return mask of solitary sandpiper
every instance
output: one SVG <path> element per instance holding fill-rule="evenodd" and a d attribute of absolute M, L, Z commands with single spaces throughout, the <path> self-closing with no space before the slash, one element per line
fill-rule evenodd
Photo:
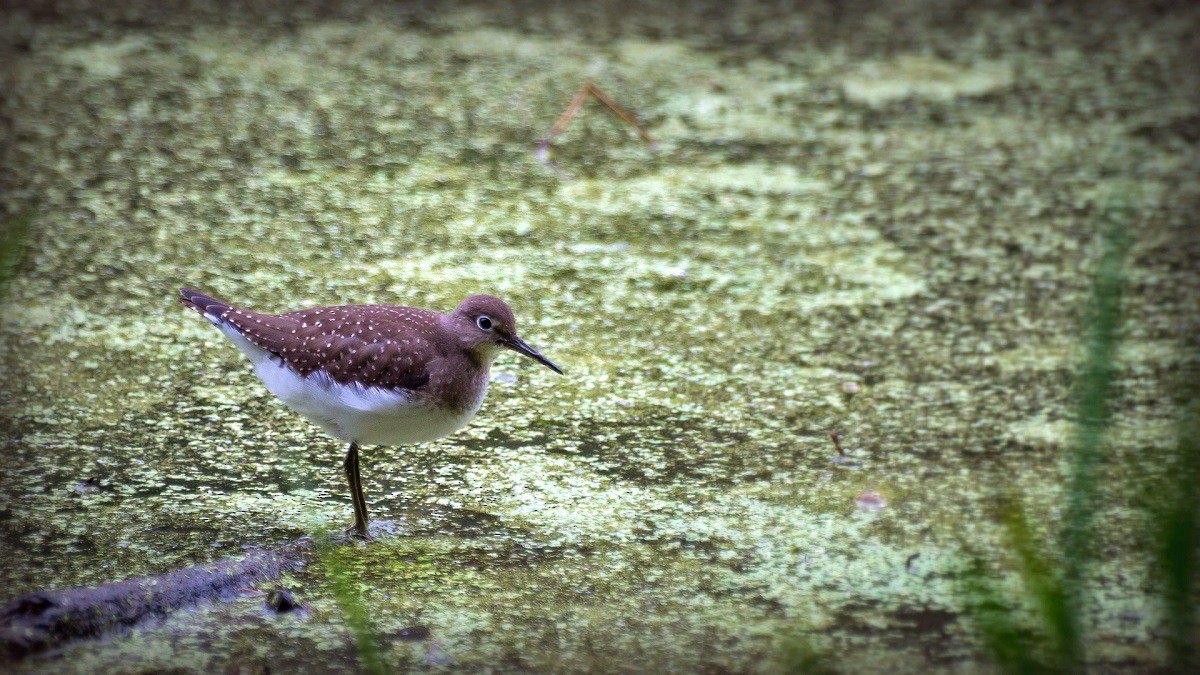
<path fill-rule="evenodd" d="M 243 309 L 186 288 L 181 290 L 181 302 L 218 326 L 251 361 L 258 377 L 282 402 L 349 446 L 344 465 L 354 507 L 353 534 L 367 536 L 368 512 L 360 476 L 359 444 L 406 445 L 442 438 L 464 427 L 480 408 L 488 385 L 490 364 L 502 350 L 509 349 L 525 355 L 561 374 L 561 369 L 517 336 L 514 314 L 504 301 L 488 295 L 469 296 L 451 314 L 386 304 L 320 307 L 279 314 L 265 314 Z"/>

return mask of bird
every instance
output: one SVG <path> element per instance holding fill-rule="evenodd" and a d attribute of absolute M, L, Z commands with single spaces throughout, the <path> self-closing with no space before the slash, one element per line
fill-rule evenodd
<path fill-rule="evenodd" d="M 277 314 L 262 313 L 239 307 L 188 288 L 180 288 L 180 302 L 217 326 L 250 361 L 259 380 L 282 402 L 338 440 L 349 444 L 343 465 L 354 509 L 354 523 L 348 534 L 368 539 L 368 508 L 361 482 L 360 445 L 411 445 L 445 437 L 465 427 L 480 408 L 488 387 L 490 366 L 499 354 L 509 349 L 537 361 L 560 375 L 564 371 L 517 335 L 515 314 L 503 300 L 489 295 L 470 295 L 450 313 L 400 306 L 372 304 L 316 307 Z"/>

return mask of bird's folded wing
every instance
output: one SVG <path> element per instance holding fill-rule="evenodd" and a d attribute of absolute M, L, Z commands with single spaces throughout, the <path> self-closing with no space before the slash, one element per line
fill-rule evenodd
<path fill-rule="evenodd" d="M 221 317 L 251 342 L 277 355 L 304 377 L 321 370 L 335 381 L 344 384 L 356 383 L 367 386 L 416 390 L 428 384 L 429 375 L 422 359 L 414 358 L 417 353 L 427 353 L 433 346 L 417 335 L 411 320 L 385 307 L 359 307 L 349 306 L 312 309 L 280 315 L 263 314 L 233 307 Z"/>

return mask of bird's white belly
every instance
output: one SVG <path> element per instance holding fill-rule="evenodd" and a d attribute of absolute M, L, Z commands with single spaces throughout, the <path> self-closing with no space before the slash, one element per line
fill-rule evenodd
<path fill-rule="evenodd" d="M 340 384 L 319 370 L 304 377 L 284 364 L 280 358 L 252 344 L 231 327 L 221 325 L 222 329 L 253 362 L 256 373 L 270 391 L 289 407 L 323 428 L 326 432 L 344 441 L 370 445 L 405 445 L 429 441 L 448 436 L 466 425 L 482 403 L 482 395 L 468 411 L 456 411 L 433 403 L 420 393 L 402 389 L 386 389 L 350 384 Z"/>

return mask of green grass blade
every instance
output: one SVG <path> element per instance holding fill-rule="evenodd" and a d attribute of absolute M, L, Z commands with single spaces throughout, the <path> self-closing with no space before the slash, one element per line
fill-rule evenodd
<path fill-rule="evenodd" d="M 31 234 L 30 216 L 24 215 L 12 218 L 9 222 L 0 226 L 0 294 L 4 291 L 8 283 L 16 274 L 19 267 L 25 256 Z"/>
<path fill-rule="evenodd" d="M 355 642 L 362 671 L 374 675 L 382 675 L 389 672 L 383 654 L 383 646 L 377 632 L 372 625 L 366 605 L 361 596 L 357 591 L 348 575 L 336 572 L 332 574 L 333 590 L 339 607 Z"/>
<path fill-rule="evenodd" d="M 1062 570 L 1055 570 L 1044 543 L 1037 540 L 1019 503 L 1008 504 L 1002 515 L 1006 543 L 1017 556 L 1026 601 L 1035 608 L 1039 626 L 1032 632 L 1022 629 L 984 573 L 987 563 L 975 555 L 976 569 L 967 576 L 966 591 L 975 604 L 969 612 L 993 661 L 1007 673 L 1083 672 L 1085 661 L 1082 634 L 1086 609 L 1084 585 L 1097 491 L 1097 470 L 1102 458 L 1104 438 L 1111 421 L 1111 403 L 1116 373 L 1115 357 L 1119 336 L 1124 278 L 1122 269 L 1128 246 L 1126 228 L 1131 216 L 1130 204 L 1115 199 L 1107 205 L 1100 228 L 1102 251 L 1093 286 L 1084 357 L 1077 380 L 1076 425 L 1068 451 L 1069 472 L 1061 540 Z"/>
<path fill-rule="evenodd" d="M 390 672 L 384 654 L 384 642 L 371 620 L 368 606 L 355 584 L 351 560 L 353 554 L 346 551 L 346 546 L 333 543 L 329 533 L 325 533 L 317 540 L 322 542 L 314 551 L 313 566 L 324 570 L 339 609 L 355 643 L 360 671 L 374 675 L 383 675 Z"/>
<path fill-rule="evenodd" d="M 1064 585 L 1042 552 L 1044 544 L 1035 539 L 1024 511 L 1019 504 L 1014 503 L 1005 510 L 1004 521 L 1007 542 L 1017 555 L 1020 562 L 1020 574 L 1028 599 L 1032 600 L 1048 641 L 1046 652 L 1051 661 L 1047 668 L 1060 671 L 1071 668 L 1073 653 L 1070 643 L 1075 637 Z"/>
<path fill-rule="evenodd" d="M 1082 625 L 1086 610 L 1084 583 L 1087 561 L 1090 556 L 1091 525 L 1096 507 L 1097 470 L 1102 454 L 1105 433 L 1111 422 L 1111 402 L 1116 371 L 1115 356 L 1118 342 L 1124 279 L 1122 267 L 1128 247 L 1126 228 L 1130 218 L 1130 205 L 1121 199 L 1110 202 L 1101 224 L 1102 251 L 1093 288 L 1085 354 L 1078 382 L 1078 397 L 1075 432 L 1070 452 L 1070 473 L 1066 497 L 1063 539 L 1064 572 L 1062 579 L 1065 604 L 1064 624 L 1059 627 L 1061 656 L 1067 669 L 1079 671 L 1083 665 Z"/>
<path fill-rule="evenodd" d="M 776 652 L 774 666 L 778 667 L 778 672 L 797 675 L 837 675 L 838 671 L 833 666 L 828 653 L 815 647 L 811 641 L 802 635 L 796 634 L 784 639 L 780 649 Z"/>
<path fill-rule="evenodd" d="M 964 589 L 971 602 L 967 614 L 971 619 L 983 642 L 984 648 L 994 664 L 1006 673 L 1023 674 L 1052 672 L 1053 668 L 1039 660 L 1038 638 L 1035 634 L 1021 628 L 1015 619 L 1011 607 L 1006 606 L 1000 599 L 1000 595 L 991 583 L 987 581 L 984 564 L 978 557 L 975 569 L 967 574 Z"/>
<path fill-rule="evenodd" d="M 1160 524 L 1158 561 L 1170 644 L 1170 672 L 1196 672 L 1200 664 L 1196 662 L 1195 584 L 1197 571 L 1197 547 L 1200 543 L 1200 497 L 1197 491 L 1200 480 L 1200 371 L 1194 361 L 1184 374 L 1177 446 L 1161 512 L 1157 515 Z"/>

